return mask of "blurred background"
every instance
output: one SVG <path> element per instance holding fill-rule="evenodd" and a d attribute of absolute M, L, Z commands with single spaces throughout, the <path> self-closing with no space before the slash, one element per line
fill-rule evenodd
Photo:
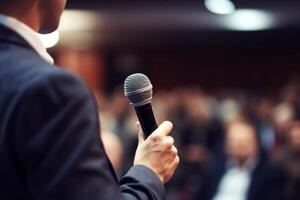
<path fill-rule="evenodd" d="M 135 126 L 136 116 L 128 101 L 123 94 L 123 82 L 128 75 L 138 72 L 147 73 L 154 86 L 154 96 L 153 105 L 158 121 L 170 120 L 176 125 L 172 133 L 179 151 L 181 162 L 173 178 L 167 185 L 166 199 L 183 200 L 195 199 L 236 200 L 251 199 L 255 200 L 264 199 L 300 199 L 300 14 L 300 1 L 294 0 L 124 0 L 101 1 L 97 0 L 69 0 L 58 31 L 41 37 L 58 65 L 81 76 L 94 93 L 99 105 L 99 112 L 104 143 L 110 158 L 119 176 L 125 173 L 132 164 L 137 141 Z"/>

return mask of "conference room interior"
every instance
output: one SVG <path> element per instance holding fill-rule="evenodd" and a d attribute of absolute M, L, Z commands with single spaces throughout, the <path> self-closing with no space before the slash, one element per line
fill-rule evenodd
<path fill-rule="evenodd" d="M 300 2 L 295 0 L 173 0 L 158 0 L 154 1 L 132 0 L 127 1 L 117 0 L 104 1 L 90 0 L 69 0 L 58 31 L 41 37 L 57 65 L 80 76 L 86 83 L 95 96 L 98 104 L 102 138 L 107 152 L 119 177 L 123 175 L 132 164 L 137 142 L 137 133 L 135 125 L 137 118 L 132 106 L 124 95 L 123 84 L 126 77 L 134 73 L 145 73 L 152 82 L 154 93 L 152 103 L 158 123 L 168 119 L 174 123 L 174 129 L 171 133 L 178 149 L 181 162 L 172 179 L 166 186 L 166 199 L 178 200 L 201 199 L 227 199 L 221 197 L 222 174 L 216 183 L 210 180 L 210 174 L 214 175 L 220 166 L 219 161 L 224 161 L 224 165 L 240 155 L 232 153 L 229 146 L 238 141 L 241 155 L 245 148 L 256 149 L 254 157 L 256 166 L 263 166 L 259 175 L 251 171 L 251 180 L 255 180 L 258 185 L 262 184 L 265 189 L 246 188 L 253 193 L 252 199 L 272 199 L 267 193 L 271 191 L 283 200 L 300 199 L 300 17 Z M 239 128 L 239 134 L 246 136 L 229 137 L 233 128 Z M 253 132 L 255 137 L 252 143 L 251 139 Z M 210 194 L 203 194 L 208 191 L 215 191 Z"/>

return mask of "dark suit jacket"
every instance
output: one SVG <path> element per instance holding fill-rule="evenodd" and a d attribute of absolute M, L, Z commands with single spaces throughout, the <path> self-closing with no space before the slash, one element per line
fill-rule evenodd
<path fill-rule="evenodd" d="M 152 199 L 160 199 L 164 192 L 164 188 L 157 175 L 147 167 L 141 166 L 135 166 L 118 182 L 111 165 L 105 153 L 99 135 L 98 113 L 95 102 L 90 92 L 81 80 L 76 76 L 49 64 L 36 53 L 24 40 L 11 30 L 0 26 L 0 200 L 12 199 L 23 200 L 39 199 L 46 200 L 85 200 Z"/>
<path fill-rule="evenodd" d="M 282 171 L 275 165 L 263 154 L 262 154 L 252 174 L 250 185 L 248 189 L 247 196 L 247 200 L 283 200 L 282 191 L 283 186 L 284 182 L 284 175 Z M 203 180 L 201 180 L 201 189 L 195 193 L 194 200 L 211 200 L 216 193 L 220 182 L 222 178 L 226 171 L 226 158 L 224 154 L 219 154 L 207 167 Z"/>

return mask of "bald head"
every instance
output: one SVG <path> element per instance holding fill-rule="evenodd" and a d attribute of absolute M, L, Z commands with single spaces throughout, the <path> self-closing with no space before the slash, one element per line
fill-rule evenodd
<path fill-rule="evenodd" d="M 13 17 L 21 21 L 30 27 L 34 30 L 41 33 L 49 33 L 55 31 L 58 27 L 61 15 L 63 11 L 65 6 L 66 0 L 25 0 L 27 1 L 21 0 L 0 0 L 0 13 Z"/>
<path fill-rule="evenodd" d="M 226 150 L 228 155 L 239 162 L 242 163 L 251 158 L 256 156 L 258 152 L 258 142 L 255 129 L 250 124 L 243 122 L 236 122 L 232 124 L 228 127 L 228 128 L 226 136 Z"/>

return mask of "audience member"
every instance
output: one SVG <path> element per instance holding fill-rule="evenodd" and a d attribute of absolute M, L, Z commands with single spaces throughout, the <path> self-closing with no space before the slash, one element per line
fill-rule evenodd
<path fill-rule="evenodd" d="M 260 150 L 257 134 L 253 126 L 247 122 L 241 121 L 231 123 L 228 127 L 225 138 L 225 153 L 217 156 L 208 167 L 208 168 L 203 181 L 202 187 L 195 196 L 195 199 L 214 200 L 281 200 L 281 188 L 283 177 L 282 173 L 278 170 Z"/>
<path fill-rule="evenodd" d="M 153 99 L 153 106 L 158 122 L 166 118 L 171 119 L 175 125 L 172 135 L 178 148 L 178 152 L 181 158 L 181 162 L 173 178 L 167 185 L 166 200 L 187 200 L 192 199 L 194 195 L 204 191 L 205 199 L 218 199 L 219 195 L 225 196 L 222 189 L 227 185 L 225 179 L 232 171 L 246 176 L 250 180 L 242 180 L 245 185 L 237 184 L 239 190 L 243 186 L 243 199 L 257 200 L 261 199 L 299 199 L 297 172 L 298 155 L 295 150 L 297 141 L 289 128 L 292 120 L 296 120 L 300 109 L 299 92 L 297 84 L 288 84 L 281 89 L 279 93 L 265 94 L 260 95 L 247 90 L 237 90 L 221 88 L 214 92 L 209 93 L 194 87 L 175 88 L 176 90 L 161 91 L 156 92 Z M 120 174 L 125 173 L 132 164 L 137 143 L 135 130 L 130 125 L 137 120 L 135 112 L 124 95 L 122 89 L 118 88 L 109 96 L 97 95 L 101 100 L 100 108 L 101 112 L 101 126 L 104 131 L 114 133 L 116 137 L 120 139 L 123 147 Z M 249 119 L 252 125 L 244 122 L 229 123 L 235 120 L 240 120 Z M 287 173 L 285 182 L 283 182 L 283 171 Z M 234 140 L 237 147 L 228 148 L 235 145 L 228 142 Z M 230 134 L 234 129 L 241 134 Z M 278 161 L 275 165 L 270 156 Z M 284 192 L 285 198 L 281 198 L 281 192 Z M 231 196 L 229 200 L 235 200 Z M 279 164 L 281 168 L 277 169 Z"/>
<path fill-rule="evenodd" d="M 287 136 L 287 145 L 278 155 L 277 160 L 284 170 L 286 175 L 286 180 L 284 190 L 284 200 L 298 200 L 300 197 L 300 122 L 298 121 L 293 123 L 292 124 L 290 130 Z"/>

